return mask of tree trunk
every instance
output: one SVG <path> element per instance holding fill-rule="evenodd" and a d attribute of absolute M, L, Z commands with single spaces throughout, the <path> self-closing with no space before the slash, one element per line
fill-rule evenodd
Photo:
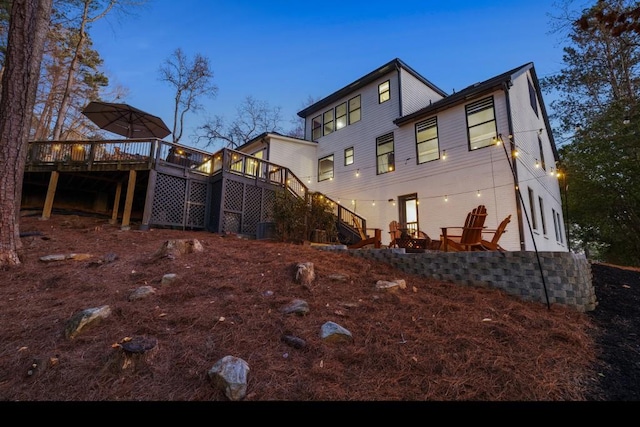
<path fill-rule="evenodd" d="M 19 214 L 22 192 L 22 185 L 28 145 L 28 138 L 43 54 L 44 44 L 52 8 L 52 0 L 14 0 L 11 9 L 7 48 L 5 59 L 5 70 L 2 77 L 2 94 L 0 98 L 0 267 L 19 264 L 18 251 L 21 247 L 19 232 Z"/>

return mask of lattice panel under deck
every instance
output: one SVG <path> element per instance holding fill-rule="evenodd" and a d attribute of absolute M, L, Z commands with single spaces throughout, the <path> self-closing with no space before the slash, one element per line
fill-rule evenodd
<path fill-rule="evenodd" d="M 242 233 L 255 234 L 257 229 L 257 223 L 260 221 L 262 201 L 262 189 L 258 187 L 246 185 L 245 192 L 244 214 L 242 224 Z"/>
<path fill-rule="evenodd" d="M 151 223 L 166 225 L 183 225 L 184 206 L 187 180 L 183 178 L 158 173 L 154 195 L 151 219 Z"/>
<path fill-rule="evenodd" d="M 242 211 L 243 207 L 243 194 L 244 186 L 241 182 L 229 180 L 227 180 L 225 187 L 225 204 L 224 209 L 227 210 L 238 211 Z"/>
<path fill-rule="evenodd" d="M 207 184 L 204 182 L 192 181 L 190 183 L 189 199 L 187 202 L 187 220 L 186 225 L 190 227 L 205 227 L 205 217 L 207 189 Z"/>
<path fill-rule="evenodd" d="M 275 205 L 275 191 L 267 189 L 263 189 L 262 199 L 263 197 L 262 203 L 261 222 L 271 222 L 273 219 L 273 213 Z"/>

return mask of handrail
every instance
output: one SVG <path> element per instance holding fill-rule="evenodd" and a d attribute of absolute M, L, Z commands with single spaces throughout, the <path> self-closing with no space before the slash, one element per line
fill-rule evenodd
<path fill-rule="evenodd" d="M 30 141 L 27 157 L 27 166 L 49 166 L 54 167 L 59 164 L 85 165 L 88 170 L 97 165 L 145 164 L 149 168 L 155 165 L 160 165 L 187 169 L 194 173 L 205 175 L 213 175 L 223 171 L 267 183 L 281 186 L 292 194 L 308 201 L 309 188 L 292 171 L 285 167 L 230 148 L 224 148 L 214 153 L 154 138 L 134 138 L 130 139 L 53 141 Z M 331 204 L 339 224 L 342 224 L 361 236 L 366 235 L 366 220 L 361 216 L 329 198 L 326 198 Z"/>

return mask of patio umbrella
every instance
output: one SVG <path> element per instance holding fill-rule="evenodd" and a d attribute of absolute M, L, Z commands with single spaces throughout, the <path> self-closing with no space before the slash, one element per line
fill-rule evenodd
<path fill-rule="evenodd" d="M 130 138 L 163 138 L 170 134 L 171 132 L 163 121 L 158 117 L 123 103 L 110 103 L 94 101 L 89 103 L 82 112 L 87 117 L 94 123 L 102 129 Z"/>

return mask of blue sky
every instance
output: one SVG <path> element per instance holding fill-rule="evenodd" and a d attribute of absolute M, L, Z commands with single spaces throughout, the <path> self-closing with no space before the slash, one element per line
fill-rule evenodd
<path fill-rule="evenodd" d="M 113 15 L 93 24 L 90 34 L 104 61 L 104 69 L 112 83 L 128 87 L 129 95 L 122 101 L 161 117 L 172 128 L 174 90 L 168 84 L 160 81 L 158 69 L 176 48 L 181 48 L 191 60 L 197 52 L 209 59 L 219 91 L 215 99 L 201 99 L 206 109 L 197 115 L 187 115 L 181 143 L 192 146 L 190 134 L 209 117 L 219 115 L 229 122 L 235 118 L 237 108 L 247 96 L 282 108 L 285 130 L 291 127 L 288 121 L 304 108 L 308 98 L 321 99 L 395 58 L 399 58 L 448 94 L 532 61 L 540 78 L 556 73 L 562 68 L 562 48 L 560 36 L 551 32 L 552 17 L 559 14 L 555 0 L 539 0 L 535 2 L 520 0 L 427 1 L 362 1 L 324 2 L 220 0 L 150 0 L 135 16 L 117 17 Z"/>

